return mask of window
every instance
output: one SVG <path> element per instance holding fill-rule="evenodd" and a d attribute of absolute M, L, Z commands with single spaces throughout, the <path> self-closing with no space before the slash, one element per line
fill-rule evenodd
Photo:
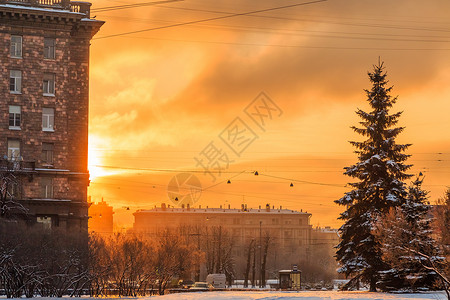
<path fill-rule="evenodd" d="M 10 105 L 9 108 L 9 129 L 18 130 L 20 130 L 21 114 L 21 108 L 20 106 L 16 106 Z"/>
<path fill-rule="evenodd" d="M 55 39 L 53 38 L 44 38 L 44 58 L 47 59 L 55 59 Z"/>
<path fill-rule="evenodd" d="M 22 72 L 19 70 L 11 70 L 10 73 L 10 92 L 13 93 L 21 93 L 21 92 Z"/>
<path fill-rule="evenodd" d="M 43 83 L 43 94 L 46 95 L 54 95 L 55 91 L 55 75 L 50 73 L 46 73 L 44 74 Z"/>
<path fill-rule="evenodd" d="M 241 229 L 239 228 L 233 228 L 232 232 L 233 236 L 233 238 L 239 238 L 241 235 Z"/>
<path fill-rule="evenodd" d="M 54 131 L 54 109 L 52 108 L 43 108 L 42 123 L 43 132 L 44 131 Z"/>
<path fill-rule="evenodd" d="M 53 144 L 51 143 L 42 143 L 42 156 L 41 158 L 43 163 L 45 164 L 49 164 L 49 165 L 53 164 Z"/>
<path fill-rule="evenodd" d="M 43 177 L 41 179 L 41 198 L 46 199 L 54 198 L 53 197 L 53 178 Z"/>
<path fill-rule="evenodd" d="M 22 56 L 22 36 L 14 35 L 12 35 L 11 38 L 10 53 L 11 57 L 17 58 L 21 58 Z"/>
<path fill-rule="evenodd" d="M 42 227 L 47 230 L 52 228 L 52 218 L 49 216 L 37 216 L 37 223 L 42 224 Z"/>
<path fill-rule="evenodd" d="M 20 158 L 20 141 L 18 140 L 10 139 L 12 140 L 8 140 L 8 160 L 15 161 L 19 160 Z"/>
<path fill-rule="evenodd" d="M 292 238 L 292 230 L 285 230 L 284 233 L 284 237 L 285 239 L 289 239 Z"/>

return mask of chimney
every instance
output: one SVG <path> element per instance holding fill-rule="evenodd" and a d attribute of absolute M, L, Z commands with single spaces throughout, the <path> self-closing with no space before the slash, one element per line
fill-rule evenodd
<path fill-rule="evenodd" d="M 201 209 L 201 205 L 199 205 L 199 209 Z"/>
<path fill-rule="evenodd" d="M 243 210 L 247 211 L 247 204 L 245 204 L 245 209 Z"/>
<path fill-rule="evenodd" d="M 266 212 L 270 212 L 270 205 L 268 204 L 266 204 Z"/>
<path fill-rule="evenodd" d="M 184 203 L 183 205 L 182 203 L 182 209 L 186 208 L 185 207 Z"/>
<path fill-rule="evenodd" d="M 228 209 L 230 209 L 230 204 L 228 204 Z"/>
<path fill-rule="evenodd" d="M 282 210 L 282 206 L 280 204 L 280 210 Z"/>
<path fill-rule="evenodd" d="M 222 205 L 220 205 L 220 209 L 222 209 Z"/>
<path fill-rule="evenodd" d="M 190 204 L 187 204 L 187 209 L 189 212 L 190 208 Z"/>
<path fill-rule="evenodd" d="M 161 208 L 164 212 L 166 209 L 166 204 L 165 203 L 161 203 Z"/>
<path fill-rule="evenodd" d="M 259 205 L 259 209 L 261 209 L 261 205 Z"/>
<path fill-rule="evenodd" d="M 241 210 L 244 211 L 245 211 L 245 207 L 243 203 L 241 206 Z"/>

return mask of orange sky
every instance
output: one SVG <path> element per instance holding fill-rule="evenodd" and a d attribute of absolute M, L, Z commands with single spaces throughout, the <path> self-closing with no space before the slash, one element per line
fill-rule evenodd
<path fill-rule="evenodd" d="M 401 1 L 328 1 L 253 14 L 166 28 L 156 28 L 217 17 L 295 4 L 303 1 L 259 0 L 221 1 L 187 0 L 120 10 L 96 12 L 98 8 L 143 2 L 94 0 L 91 15 L 106 23 L 91 44 L 90 144 L 89 148 L 91 180 L 89 191 L 93 201 L 100 201 L 102 197 L 115 208 L 119 226 L 129 226 L 132 222 L 131 212 L 165 203 L 173 204 L 167 195 L 167 185 L 172 177 L 181 172 L 194 172 L 205 189 L 196 205 L 215 207 L 222 204 L 237 207 L 246 202 L 251 208 L 267 204 L 312 212 L 312 225 L 339 227 L 337 218 L 342 208 L 332 203 L 346 192 L 345 184 L 352 180 L 342 175 L 343 168 L 357 162 L 348 141 L 360 138 L 349 129 L 359 121 L 355 113 L 356 108 L 368 109 L 363 89 L 370 88 L 367 72 L 380 56 L 387 68 L 389 80 L 394 86 L 393 94 L 400 97 L 393 111 L 405 111 L 399 124 L 407 129 L 399 138 L 399 142 L 412 143 L 410 163 L 415 164 L 410 173 L 424 172 L 425 178 L 424 187 L 430 191 L 431 202 L 442 195 L 450 181 L 450 117 L 450 21 L 450 3 L 444 0 L 429 2 L 405 0 Z M 212 142 L 223 151 L 233 162 L 213 183 L 211 176 L 203 174 L 194 160 Z M 238 116 L 258 137 L 237 157 L 219 137 Z M 243 111 L 263 90 L 284 113 L 267 120 L 263 131 Z M 108 37 L 116 34 L 145 30 L 139 33 Z M 232 184 L 225 184 L 230 177 Z M 252 175 L 257 170 L 260 176 Z"/>

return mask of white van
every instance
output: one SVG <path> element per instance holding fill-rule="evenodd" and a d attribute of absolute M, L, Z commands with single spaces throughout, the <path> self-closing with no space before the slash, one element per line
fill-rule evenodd
<path fill-rule="evenodd" d="M 206 282 L 210 284 L 215 288 L 226 288 L 226 278 L 225 274 L 208 274 L 206 278 Z"/>

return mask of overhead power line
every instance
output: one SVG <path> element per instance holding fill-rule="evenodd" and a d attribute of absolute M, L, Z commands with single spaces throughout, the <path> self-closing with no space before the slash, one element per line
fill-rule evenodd
<path fill-rule="evenodd" d="M 401 26 L 389 24 L 380 24 L 362 23 L 358 23 L 331 21 L 325 21 L 321 18 L 317 20 L 309 18 L 294 18 L 288 17 L 261 15 L 253 15 L 253 14 L 249 17 L 264 18 L 294 21 L 324 23 L 338 25 L 352 26 L 365 27 L 371 27 L 389 29 L 412 30 L 425 31 L 446 32 L 450 32 L 450 30 L 446 28 L 420 28 L 405 26 Z M 180 10 L 193 11 L 222 14 L 233 14 L 230 12 L 220 11 L 200 9 L 192 8 L 180 7 L 162 6 L 161 7 L 172 9 Z"/>
<path fill-rule="evenodd" d="M 324 46 L 319 46 L 297 45 L 276 44 L 254 43 L 239 43 L 231 42 L 211 41 L 191 40 L 169 39 L 163 38 L 141 37 L 133 37 L 127 36 L 126 38 L 146 39 L 153 40 L 159 40 L 176 42 L 191 43 L 196 43 L 215 44 L 226 45 L 243 46 L 247 47 L 251 46 L 258 47 L 266 47 L 289 48 L 318 49 L 325 50 L 358 50 L 381 51 L 450 51 L 450 48 L 436 48 L 428 47 L 418 48 L 410 47 L 412 48 L 404 47 L 391 48 L 387 47 L 358 47 Z"/>
<path fill-rule="evenodd" d="M 210 25 L 202 24 L 192 25 L 201 28 L 230 31 L 245 31 L 267 33 L 275 33 L 283 35 L 303 36 L 321 38 L 334 38 L 343 39 L 366 40 L 380 40 L 406 42 L 423 42 L 446 43 L 450 42 L 449 36 L 412 35 L 385 33 L 348 32 L 342 31 L 327 31 L 317 30 L 295 29 L 283 29 L 271 27 L 251 26 L 236 26 L 221 24 Z M 103 17 L 115 18 L 121 20 L 128 21 L 133 23 L 137 21 L 146 22 L 155 20 L 136 18 L 131 18 L 112 16 L 105 16 Z M 187 40 L 165 39 L 160 40 L 164 40 L 186 42 L 211 43 L 223 43 L 225 42 L 203 41 Z M 157 39 L 157 38 L 135 37 L 141 39 Z M 159 21 L 166 23 L 170 23 L 167 21 Z"/>
<path fill-rule="evenodd" d="M 145 29 L 115 34 L 105 36 L 101 36 L 97 38 L 94 38 L 94 40 L 104 39 L 109 38 L 139 33 L 157 30 L 161 29 L 170 28 L 206 22 L 236 17 L 250 15 L 265 12 L 295 7 L 307 5 L 314 4 L 327 1 L 328 0 L 317 0 L 313 1 L 288 5 L 275 7 L 247 12 L 231 14 L 229 15 L 197 20 L 191 21 L 162 26 Z"/>
<path fill-rule="evenodd" d="M 142 3 L 125 5 L 109 6 L 110 7 L 93 8 L 92 7 L 91 12 L 103 12 L 117 10 L 128 9 L 140 7 L 155 5 L 168 3 L 177 2 L 181 2 L 185 0 L 162 0 L 160 1 L 155 1 Z"/>

